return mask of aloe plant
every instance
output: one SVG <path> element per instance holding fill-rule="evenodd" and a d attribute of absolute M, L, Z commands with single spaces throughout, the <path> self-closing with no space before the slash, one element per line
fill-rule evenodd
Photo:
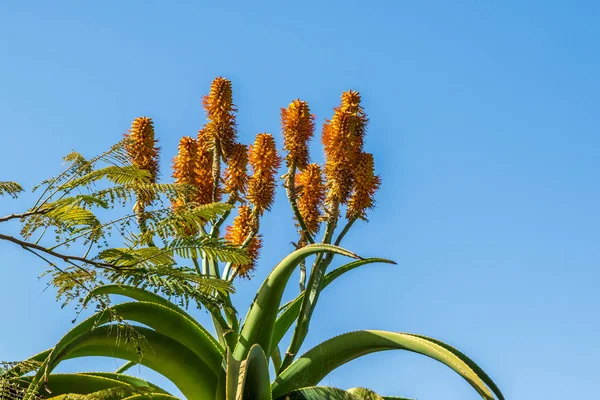
<path fill-rule="evenodd" d="M 358 92 L 345 92 L 331 119 L 324 121 L 322 138 L 325 154 L 324 167 L 310 162 L 308 143 L 314 132 L 314 118 L 305 102 L 295 99 L 281 114 L 285 157 L 279 158 L 272 135 L 260 133 L 250 148 L 237 143 L 235 115 L 230 81 L 217 77 L 203 103 L 209 120 L 196 139 L 183 137 L 173 164 L 174 183 L 168 186 L 171 204 L 166 214 L 156 214 L 152 208 L 161 187 L 157 182 L 158 155 L 150 118 L 136 119 L 124 148 L 131 166 L 124 166 L 147 180 L 128 188 L 135 194 L 134 217 L 140 232 L 128 238 L 129 247 L 105 249 L 95 257 L 73 257 L 26 241 L 10 240 L 22 246 L 91 270 L 106 268 L 111 272 L 102 275 L 110 284 L 88 277 L 87 291 L 79 292 L 84 307 L 93 301 L 101 301 L 100 310 L 73 328 L 52 348 L 0 371 L 0 384 L 10 388 L 10 398 L 51 398 L 170 399 L 176 398 L 153 383 L 125 374 L 136 363 L 153 369 L 172 382 L 187 399 L 244 400 L 333 399 L 392 399 L 365 388 L 344 389 L 318 386 L 331 371 L 355 359 L 378 351 L 401 350 L 422 354 L 446 365 L 467 381 L 483 399 L 503 399 L 502 393 L 488 375 L 463 353 L 440 341 L 419 334 L 378 331 L 354 331 L 329 339 L 302 354 L 298 353 L 307 335 L 312 316 L 321 294 L 340 276 L 359 267 L 375 263 L 396 264 L 384 258 L 364 258 L 339 246 L 355 223 L 366 219 L 367 211 L 372 208 L 380 179 L 374 172 L 374 157 L 362 149 L 367 121 Z M 282 179 L 300 235 L 292 252 L 271 269 L 242 320 L 237 313 L 230 295 L 235 278 L 251 277 L 262 243 L 259 233 L 260 219 L 273 203 L 276 185 L 275 176 L 283 160 L 288 168 Z M 117 372 L 61 374 L 54 371 L 63 360 L 93 356 L 109 356 L 127 361 Z M 213 321 L 212 333 L 184 310 L 190 297 L 208 309 Z M 87 225 L 67 232 L 71 235 L 97 235 L 103 226 L 89 213 L 83 213 Z M 295 270 L 300 270 L 299 295 L 292 301 L 282 305 L 283 295 Z M 69 222 L 70 209 L 61 211 L 55 200 L 47 212 L 34 213 L 45 208 L 32 208 L 31 214 L 44 218 L 48 212 L 55 212 L 54 220 Z M 57 284 L 78 276 L 73 271 L 59 271 L 54 273 Z M 238 213 L 221 240 L 221 229 L 237 203 Z M 192 260 L 194 268 L 182 270 L 176 257 Z M 283 338 L 293 326 L 293 333 L 282 358 Z M 113 306 L 107 299 L 116 294 L 128 300 Z M 14 196 L 21 187 L 6 183 L 4 191 Z M 346 262 L 330 271 L 334 258 L 346 258 Z M 92 204 L 99 194 L 92 193 L 87 202 Z M 315 238 L 322 227 L 322 239 Z M 253 174 L 245 172 L 249 163 Z M 83 176 L 95 173 L 89 169 Z"/>

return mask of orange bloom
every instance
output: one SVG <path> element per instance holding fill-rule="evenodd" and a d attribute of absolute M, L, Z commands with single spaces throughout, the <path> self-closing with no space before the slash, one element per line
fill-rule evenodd
<path fill-rule="evenodd" d="M 235 144 L 227 162 L 227 167 L 224 174 L 225 192 L 232 194 L 245 194 L 248 179 L 247 170 L 248 159 L 247 146 L 242 144 Z"/>
<path fill-rule="evenodd" d="M 325 173 L 328 191 L 326 201 L 328 207 L 335 208 L 341 203 L 345 204 L 348 200 L 351 191 L 355 165 L 362 150 L 364 136 L 366 128 L 367 118 L 360 104 L 360 95 L 354 91 L 343 92 L 341 106 L 334 108 L 334 114 L 330 120 L 326 120 L 323 127 L 322 140 L 325 152 Z"/>
<path fill-rule="evenodd" d="M 253 173 L 249 180 L 247 198 L 256 208 L 261 215 L 265 210 L 269 210 L 274 200 L 276 184 L 275 183 L 275 175 L 281 164 L 281 160 L 276 151 L 276 147 L 274 139 L 272 135 L 265 133 L 257 135 L 254 143 L 249 150 L 249 160 Z"/>
<path fill-rule="evenodd" d="M 325 196 L 325 188 L 321 172 L 321 167 L 317 164 L 309 164 L 305 169 L 296 176 L 296 187 L 299 188 L 299 194 L 296 203 L 301 216 L 309 233 L 313 234 L 318 232 L 322 214 L 321 210 Z"/>
<path fill-rule="evenodd" d="M 235 115 L 236 109 L 232 99 L 232 88 L 231 81 L 221 77 L 218 77 L 212 81 L 209 95 L 203 97 L 203 105 L 207 115 L 208 122 L 205 129 L 213 144 L 219 143 L 223 155 L 223 159 L 227 159 L 231 151 L 236 140 L 236 122 Z"/>
<path fill-rule="evenodd" d="M 348 203 L 347 214 L 347 219 L 355 218 L 366 219 L 366 210 L 374 208 L 374 195 L 380 186 L 381 182 L 380 177 L 374 174 L 374 162 L 373 155 L 368 153 L 361 153 L 358 158 L 355 171 L 353 189 L 351 197 Z"/>
<path fill-rule="evenodd" d="M 314 133 L 314 116 L 310 114 L 310 110 L 307 102 L 298 99 L 291 102 L 287 109 L 281 108 L 281 121 L 284 140 L 284 148 L 288 153 L 285 158 L 287 162 L 288 168 L 294 161 L 297 168 L 301 170 L 305 168 L 309 161 L 309 155 L 308 144 L 310 139 Z"/>
<path fill-rule="evenodd" d="M 196 140 L 188 136 L 184 136 L 180 140 L 178 148 L 178 153 L 173 160 L 173 178 L 175 179 L 175 183 L 191 185 L 195 186 L 198 180 L 197 168 L 198 160 L 198 150 Z"/>
<path fill-rule="evenodd" d="M 246 205 L 241 205 L 238 209 L 238 215 L 234 218 L 233 225 L 227 227 L 226 232 L 225 239 L 232 244 L 237 245 L 241 245 L 256 228 L 256 221 L 253 215 L 250 206 Z M 255 269 L 255 265 L 258 258 L 260 249 L 262 245 L 262 240 L 258 234 L 251 241 L 247 249 L 252 262 L 246 265 L 233 265 L 239 276 L 245 277 L 249 277 L 249 273 Z"/>
<path fill-rule="evenodd" d="M 198 154 L 196 168 L 196 180 L 194 184 L 198 189 L 195 201 L 200 204 L 208 204 L 212 202 L 212 193 L 214 184 L 212 171 L 213 165 L 213 154 L 209 137 L 209 136 L 204 128 L 198 132 L 197 147 L 197 152 Z"/>
<path fill-rule="evenodd" d="M 124 146 L 126 152 L 130 160 L 133 165 L 150 173 L 150 179 L 152 183 L 156 182 L 159 171 L 159 152 L 160 148 L 155 146 L 157 142 L 154 131 L 152 119 L 147 117 L 140 117 L 133 120 L 129 134 L 125 135 L 127 139 Z M 139 203 L 143 206 L 149 205 L 153 199 L 148 193 L 141 192 L 137 194 Z"/>

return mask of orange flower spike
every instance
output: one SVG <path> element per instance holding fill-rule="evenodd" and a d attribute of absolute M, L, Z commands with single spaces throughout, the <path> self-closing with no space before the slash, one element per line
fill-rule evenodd
<path fill-rule="evenodd" d="M 198 190 L 195 201 L 200 204 L 207 204 L 212 202 L 213 177 L 212 176 L 213 154 L 209 137 L 205 129 L 198 131 L 197 147 L 198 159 L 196 169 L 196 180 L 194 183 Z"/>
<path fill-rule="evenodd" d="M 312 234 L 318 232 L 322 214 L 321 211 L 325 195 L 325 187 L 322 176 L 321 167 L 317 164 L 309 164 L 305 169 L 296 176 L 296 187 L 300 188 L 300 192 L 297 201 L 298 209 L 308 231 Z"/>
<path fill-rule="evenodd" d="M 173 177 L 176 183 L 194 185 L 197 180 L 197 171 L 198 153 L 196 140 L 187 136 L 185 136 L 180 139 L 177 156 L 173 160 Z"/>
<path fill-rule="evenodd" d="M 359 155 L 362 151 L 363 139 L 366 128 L 367 118 L 360 104 L 360 97 L 357 91 L 349 91 L 342 94 L 342 101 L 339 107 L 334 108 L 334 114 L 330 120 L 325 121 L 323 128 L 322 139 L 326 156 L 325 171 L 328 190 L 326 202 L 329 207 L 335 208 L 337 204 L 346 203 L 350 195 L 355 167 Z"/>
<path fill-rule="evenodd" d="M 236 140 L 236 124 L 235 115 L 236 109 L 232 97 L 232 88 L 231 81 L 221 77 L 218 77 L 212 81 L 209 95 L 203 97 L 203 105 L 207 114 L 208 122 L 206 126 L 206 130 L 213 144 L 218 142 L 226 159 L 231 151 Z"/>
<path fill-rule="evenodd" d="M 150 181 L 155 184 L 159 171 L 159 152 L 160 148 L 156 146 L 157 141 L 155 138 L 155 134 L 152 119 L 147 117 L 140 117 L 133 120 L 129 134 L 125 135 L 127 139 L 125 143 L 124 148 L 130 160 L 133 165 L 150 173 Z M 138 201 L 144 205 L 149 205 L 153 199 L 142 193 L 138 193 Z"/>
<path fill-rule="evenodd" d="M 233 225 L 227 227 L 226 232 L 225 239 L 233 245 L 241 245 L 256 227 L 256 221 L 252 213 L 251 207 L 248 205 L 243 205 L 238 208 L 238 214 L 233 221 Z M 257 234 L 251 241 L 247 249 L 249 255 L 252 261 L 250 264 L 244 265 L 233 265 L 239 276 L 245 277 L 249 277 L 249 273 L 255 269 L 255 264 L 258 258 L 262 242 L 261 238 Z"/>
<path fill-rule="evenodd" d="M 252 168 L 253 173 L 248 182 L 247 198 L 256 208 L 260 215 L 266 210 L 269 210 L 274 200 L 276 184 L 275 181 L 275 175 L 281 164 L 281 160 L 276 151 L 276 147 L 274 139 L 272 135 L 265 133 L 257 135 L 254 143 L 249 150 L 249 162 Z"/>
<path fill-rule="evenodd" d="M 224 173 L 225 188 L 225 192 L 232 194 L 245 194 L 248 178 L 247 171 L 248 157 L 247 146 L 240 144 L 235 144 L 232 149 L 232 151 L 227 163 L 227 167 Z"/>
<path fill-rule="evenodd" d="M 353 192 L 348 204 L 347 213 L 347 219 L 355 218 L 366 219 L 366 210 L 374 208 L 374 195 L 379 188 L 381 183 L 380 177 L 374 174 L 374 162 L 373 155 L 368 153 L 361 153 L 358 158 L 355 171 Z"/>
<path fill-rule="evenodd" d="M 294 161 L 297 168 L 301 170 L 305 168 L 309 161 L 309 156 L 308 143 L 314 133 L 314 116 L 310 114 L 310 110 L 307 102 L 298 99 L 291 102 L 287 109 L 281 108 L 281 121 L 284 140 L 284 148 L 287 152 L 286 161 L 289 168 Z"/>

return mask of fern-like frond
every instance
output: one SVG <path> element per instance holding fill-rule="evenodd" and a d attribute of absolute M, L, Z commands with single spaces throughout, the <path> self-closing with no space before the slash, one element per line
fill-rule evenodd
<path fill-rule="evenodd" d="M 154 267 L 133 268 L 107 272 L 107 279 L 114 283 L 133 286 L 158 293 L 170 299 L 183 307 L 188 307 L 190 302 L 196 303 L 198 307 L 204 306 L 219 307 L 225 305 L 218 294 L 233 293 L 233 286 L 227 281 L 207 277 L 197 274 L 194 269 L 186 267 L 158 266 Z"/>
<path fill-rule="evenodd" d="M 148 221 L 146 235 L 156 235 L 164 241 L 169 238 L 189 235 L 189 232 L 198 232 L 205 225 L 207 221 L 214 219 L 232 209 L 232 205 L 225 203 L 212 203 L 204 205 L 199 205 L 191 204 L 181 207 L 174 212 L 170 212 L 166 215 L 162 215 L 161 218 L 153 218 Z"/>
<path fill-rule="evenodd" d="M 140 249 L 113 248 L 102 251 L 98 256 L 98 258 L 117 266 L 126 267 L 139 267 L 162 266 L 170 266 L 176 264 L 172 256 L 173 251 L 169 249 L 162 249 L 155 247 L 145 247 Z"/>
<path fill-rule="evenodd" d="M 119 185 L 124 185 L 145 184 L 150 183 L 150 174 L 148 171 L 142 170 L 133 165 L 121 166 L 112 165 L 99 169 L 93 170 L 84 175 L 61 186 L 63 190 L 86 186 L 103 179 L 107 179 L 112 182 Z"/>
<path fill-rule="evenodd" d="M 19 193 L 23 191 L 23 188 L 18 183 L 10 181 L 0 181 L 0 196 L 9 195 L 13 198 L 17 198 Z"/>
<path fill-rule="evenodd" d="M 241 249 L 237 246 L 229 244 L 220 239 L 213 239 L 206 237 L 199 238 L 191 237 L 182 237 L 175 240 L 168 244 L 167 248 L 171 249 L 175 254 L 183 258 L 189 259 L 193 258 L 200 259 L 204 257 L 221 262 L 229 262 L 240 265 L 246 265 L 253 262 L 245 249 Z"/>

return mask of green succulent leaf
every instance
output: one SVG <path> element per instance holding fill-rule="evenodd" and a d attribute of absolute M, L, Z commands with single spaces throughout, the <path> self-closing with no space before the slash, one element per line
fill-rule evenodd
<path fill-rule="evenodd" d="M 105 356 L 134 361 L 158 372 L 174 383 L 189 400 L 200 400 L 214 397 L 217 380 L 217 375 L 198 355 L 183 344 L 167 336 L 150 329 L 136 326 L 134 332 L 120 326 L 108 325 L 84 333 L 71 340 L 53 359 L 50 368 L 64 360 L 74 358 L 94 356 Z M 42 383 L 39 374 L 33 379 L 33 389 L 39 389 Z"/>
<path fill-rule="evenodd" d="M 314 386 L 312 387 L 306 387 L 298 389 L 277 397 L 272 397 L 276 400 L 361 400 L 360 398 L 347 391 L 338 388 L 319 386 Z"/>
<path fill-rule="evenodd" d="M 260 346 L 254 345 L 250 350 L 247 359 L 240 364 L 240 370 L 236 395 L 235 400 L 271 400 L 271 393 L 269 372 L 267 359 Z M 227 400 L 234 400 L 233 397 Z"/>
<path fill-rule="evenodd" d="M 275 347 L 279 344 L 286 333 L 298 317 L 301 309 L 305 293 L 304 291 L 285 307 L 276 321 L 273 333 L 272 347 Z M 354 261 L 339 267 L 327 274 L 323 279 L 322 290 L 339 277 L 352 270 L 361 266 L 376 263 L 380 263 L 397 264 L 393 261 L 382 258 L 368 258 Z"/>
<path fill-rule="evenodd" d="M 251 347 L 256 344 L 265 349 L 272 349 L 272 341 L 273 329 L 284 290 L 291 275 L 300 262 L 305 258 L 313 254 L 329 252 L 359 259 L 357 255 L 339 247 L 325 244 L 316 244 L 306 246 L 293 252 L 285 258 L 276 266 L 263 283 L 249 310 L 241 330 L 240 339 L 234 351 L 234 356 L 238 361 L 246 358 Z"/>
<path fill-rule="evenodd" d="M 315 385 L 336 368 L 356 358 L 375 352 L 390 350 L 405 350 L 428 356 L 448 366 L 461 376 L 486 400 L 494 400 L 494 396 L 478 374 L 462 360 L 452 352 L 430 340 L 409 334 L 380 331 L 357 331 L 340 335 L 324 342 L 310 350 L 294 362 L 278 376 L 272 386 L 274 397 L 281 396 L 288 392 L 302 387 Z"/>
<path fill-rule="evenodd" d="M 347 392 L 352 394 L 361 400 L 384 400 L 384 398 L 378 394 L 373 391 L 369 389 L 358 387 L 356 388 L 352 388 L 347 390 Z"/>

